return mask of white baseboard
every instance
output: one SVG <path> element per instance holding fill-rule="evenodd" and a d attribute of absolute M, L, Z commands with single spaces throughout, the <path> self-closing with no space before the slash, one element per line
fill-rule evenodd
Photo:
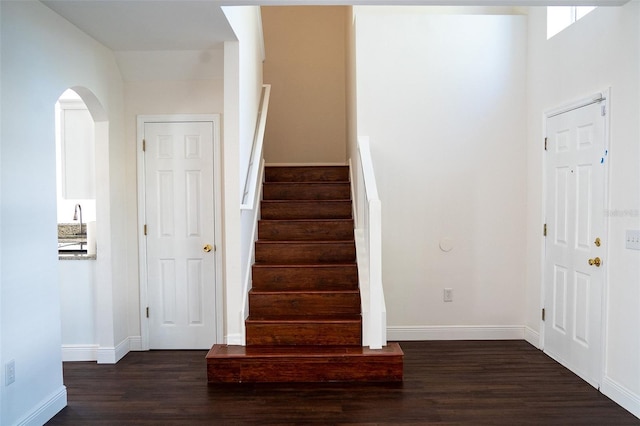
<path fill-rule="evenodd" d="M 640 395 L 636 394 L 607 376 L 605 377 L 600 387 L 600 391 L 615 402 L 640 419 Z"/>
<path fill-rule="evenodd" d="M 524 326 L 391 326 L 387 328 L 387 337 L 389 341 L 434 340 L 517 340 L 524 339 L 525 335 L 525 331 Z"/>
<path fill-rule="evenodd" d="M 115 364 L 127 354 L 130 350 L 130 339 L 131 338 L 127 337 L 115 347 L 99 347 L 97 351 L 97 364 Z"/>
<path fill-rule="evenodd" d="M 140 336 L 130 336 L 124 340 L 116 347 L 101 347 L 97 344 L 75 345 L 62 345 L 62 362 L 87 361 L 96 361 L 100 363 L 112 364 L 118 361 L 130 351 L 142 351 L 142 340 Z"/>
<path fill-rule="evenodd" d="M 129 350 L 132 351 L 143 351 L 142 340 L 141 336 L 129 336 L 128 341 L 129 339 Z"/>
<path fill-rule="evenodd" d="M 65 386 L 61 386 L 60 388 L 42 401 L 37 407 L 21 419 L 15 424 L 22 426 L 39 426 L 45 424 L 59 412 L 67 406 L 67 390 Z"/>
<path fill-rule="evenodd" d="M 99 346 L 96 344 L 91 344 L 87 345 L 62 345 L 62 362 L 87 361 L 97 361 L 97 355 Z"/>
<path fill-rule="evenodd" d="M 541 349 L 541 347 L 540 336 L 538 332 L 534 330 L 527 326 L 525 326 L 524 331 L 524 339 L 536 348 Z"/>

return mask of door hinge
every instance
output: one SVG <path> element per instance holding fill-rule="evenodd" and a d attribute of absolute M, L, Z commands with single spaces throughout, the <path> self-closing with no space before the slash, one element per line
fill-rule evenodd
<path fill-rule="evenodd" d="M 143 139 L 142 144 L 142 151 L 145 152 L 146 150 L 146 141 L 147 140 Z"/>
<path fill-rule="evenodd" d="M 545 136 L 544 143 L 544 150 L 547 151 L 548 138 L 546 137 Z"/>
<path fill-rule="evenodd" d="M 547 225 L 546 222 L 543 226 L 543 236 L 545 236 L 546 238 L 547 234 Z"/>
<path fill-rule="evenodd" d="M 607 106 L 603 105 L 601 107 L 601 116 L 606 116 L 606 107 Z"/>
<path fill-rule="evenodd" d="M 149 318 L 149 307 L 146 307 L 146 317 Z"/>
<path fill-rule="evenodd" d="M 541 315 L 542 321 L 545 321 L 546 312 L 544 307 L 543 309 L 542 307 Z"/>
<path fill-rule="evenodd" d="M 147 226 L 145 223 L 143 231 L 145 236 L 147 235 Z"/>

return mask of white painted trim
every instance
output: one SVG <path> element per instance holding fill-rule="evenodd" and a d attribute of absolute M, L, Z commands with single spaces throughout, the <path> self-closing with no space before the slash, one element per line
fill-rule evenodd
<path fill-rule="evenodd" d="M 65 386 L 61 386 L 54 392 L 44 399 L 32 410 L 26 415 L 21 418 L 16 424 L 20 426 L 39 426 L 45 424 L 59 412 L 67 406 L 67 390 Z"/>
<path fill-rule="evenodd" d="M 600 389 L 601 392 L 628 411 L 640 419 L 640 395 L 636 394 L 622 385 L 618 383 L 606 375 L 602 382 Z"/>
<path fill-rule="evenodd" d="M 127 354 L 130 350 L 130 346 L 129 337 L 127 337 L 117 345 L 114 347 L 98 347 L 96 360 L 98 364 L 115 364 Z"/>
<path fill-rule="evenodd" d="M 116 362 L 115 347 L 99 347 L 97 350 L 96 360 L 98 364 L 115 364 Z"/>
<path fill-rule="evenodd" d="M 349 164 L 342 162 L 344 163 L 336 162 L 335 163 L 329 162 L 322 163 L 265 163 L 265 167 L 302 167 L 325 166 L 345 166 Z"/>
<path fill-rule="evenodd" d="M 147 257 L 146 246 L 143 233 L 146 215 L 145 192 L 145 165 L 142 147 L 145 123 L 184 122 L 213 122 L 214 184 L 214 207 L 215 211 L 214 224 L 214 230 L 215 234 L 214 243 L 217 248 L 215 259 L 215 279 L 216 317 L 216 335 L 215 342 L 220 343 L 222 339 L 224 319 L 223 314 L 224 309 L 223 300 L 223 263 L 222 259 L 224 250 L 222 244 L 222 178 L 221 124 L 220 114 L 174 114 L 170 115 L 137 115 L 137 147 L 136 151 L 137 161 L 138 211 L 138 236 L 140 311 L 140 320 L 141 334 L 134 350 L 149 350 L 149 331 L 148 318 L 146 318 L 146 309 L 148 305 L 148 293 L 147 268 L 146 261 Z M 100 351 L 98 360 L 100 364 Z"/>
<path fill-rule="evenodd" d="M 62 362 L 88 361 L 97 361 L 97 354 L 99 345 L 95 344 L 90 344 L 88 345 L 62 345 Z"/>
<path fill-rule="evenodd" d="M 539 344 L 539 348 L 544 351 L 545 335 L 545 323 L 542 319 L 542 311 L 545 307 L 545 278 L 546 246 L 546 238 L 543 233 L 543 226 L 547 223 L 546 212 L 546 203 L 548 188 L 546 176 L 547 162 L 543 141 L 541 139 L 539 152 L 540 158 L 542 182 L 542 189 L 541 193 L 542 201 L 540 205 L 541 209 L 539 212 L 540 216 L 539 228 L 540 236 L 539 240 L 540 260 L 539 268 L 540 272 L 540 289 L 538 315 L 539 335 L 540 333 Z M 547 118 L 544 112 L 541 114 L 542 130 L 543 139 L 547 134 Z"/>
<path fill-rule="evenodd" d="M 62 345 L 62 362 L 89 361 L 96 361 L 100 364 L 112 364 L 116 363 L 126 355 L 129 351 L 140 351 L 147 350 L 142 348 L 142 341 L 140 336 L 129 336 L 115 347 L 101 347 L 97 344 L 77 345 Z"/>
<path fill-rule="evenodd" d="M 128 341 L 129 339 L 129 351 L 142 351 L 142 341 L 141 336 L 129 336 Z"/>
<path fill-rule="evenodd" d="M 539 333 L 536 331 L 525 325 L 524 330 L 524 339 L 536 348 L 541 349 L 541 347 L 540 342 L 541 342 Z"/>
<path fill-rule="evenodd" d="M 127 337 L 121 342 L 117 345 L 116 346 L 114 351 L 115 361 L 114 363 L 116 363 L 125 356 L 126 356 L 130 349 L 130 346 L 129 337 Z"/>
<path fill-rule="evenodd" d="M 387 327 L 388 339 L 394 341 L 446 340 L 522 340 L 525 336 L 525 327 L 516 325 L 508 326 L 488 326 L 391 326 Z"/>
<path fill-rule="evenodd" d="M 606 101 L 608 98 L 606 91 L 602 93 L 596 93 L 590 97 L 584 98 L 568 103 L 556 108 L 554 108 L 545 112 L 545 115 L 547 119 L 569 112 L 573 111 L 580 108 L 591 105 L 595 103 L 600 103 Z"/>

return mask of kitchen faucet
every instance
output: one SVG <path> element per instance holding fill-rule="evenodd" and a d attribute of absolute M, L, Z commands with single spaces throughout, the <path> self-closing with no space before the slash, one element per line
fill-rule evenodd
<path fill-rule="evenodd" d="M 83 222 L 82 219 L 82 209 L 80 204 L 76 204 L 75 207 L 74 213 L 73 220 L 78 220 L 78 211 L 79 213 L 79 217 L 80 223 L 79 221 L 80 227 L 80 229 L 77 235 L 81 235 L 83 234 L 82 229 Z"/>

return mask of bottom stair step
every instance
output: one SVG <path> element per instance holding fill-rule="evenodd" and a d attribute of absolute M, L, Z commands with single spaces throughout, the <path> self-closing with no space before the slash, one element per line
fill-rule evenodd
<path fill-rule="evenodd" d="M 330 381 L 353 382 L 400 382 L 403 378 L 403 353 L 398 343 L 390 343 L 381 349 L 375 350 L 360 346 L 252 346 L 214 345 L 206 356 L 208 383 L 303 382 L 325 382 Z"/>
<path fill-rule="evenodd" d="M 266 318 L 257 318 L 250 315 L 245 321 L 247 346 L 274 345 L 288 345 L 309 346 L 322 345 L 335 346 L 339 345 L 358 346 L 362 345 L 361 334 L 362 323 L 360 315 L 324 316 L 315 316 L 311 317 L 301 316 L 273 316 Z"/>

